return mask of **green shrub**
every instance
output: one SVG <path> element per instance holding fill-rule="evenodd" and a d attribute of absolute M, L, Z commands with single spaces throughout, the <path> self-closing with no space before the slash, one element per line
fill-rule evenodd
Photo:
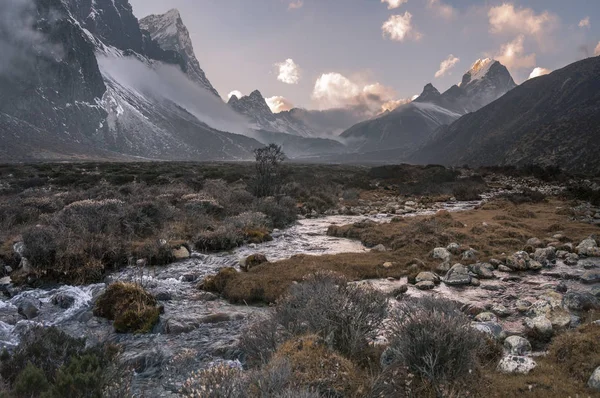
<path fill-rule="evenodd" d="M 39 396 L 48 390 L 49 384 L 44 372 L 29 362 L 26 367 L 20 372 L 15 381 L 13 389 L 16 396 L 21 397 L 32 397 Z"/>

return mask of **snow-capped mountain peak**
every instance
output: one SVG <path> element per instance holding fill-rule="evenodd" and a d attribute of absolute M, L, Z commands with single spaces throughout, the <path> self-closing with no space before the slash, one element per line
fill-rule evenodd
<path fill-rule="evenodd" d="M 477 80 L 483 78 L 487 74 L 491 67 L 495 62 L 499 62 L 493 59 L 489 58 L 479 59 L 473 64 L 471 68 L 467 73 L 470 77 L 470 81 Z"/>
<path fill-rule="evenodd" d="M 196 82 L 217 96 L 219 95 L 206 76 L 200 65 L 199 61 L 197 60 L 189 32 L 183 21 L 179 12 L 177 9 L 172 9 L 166 13 L 161 15 L 151 15 L 144 18 L 139 21 L 141 28 L 149 33 L 151 38 L 159 44 L 162 49 L 176 52 L 182 57 L 185 63 L 185 70 L 190 79 Z"/>

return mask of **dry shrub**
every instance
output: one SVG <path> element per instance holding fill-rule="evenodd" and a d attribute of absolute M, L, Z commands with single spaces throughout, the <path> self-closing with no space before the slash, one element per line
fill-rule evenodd
<path fill-rule="evenodd" d="M 114 321 L 114 328 L 119 333 L 149 333 L 159 320 L 160 313 L 160 309 L 156 307 L 156 299 L 139 285 L 121 282 L 116 282 L 109 286 L 107 290 L 99 297 L 94 308 L 94 315 Z"/>
<path fill-rule="evenodd" d="M 549 348 L 549 358 L 557 364 L 562 367 L 574 378 L 582 382 L 586 382 L 595 369 L 600 365 L 600 326 L 594 324 L 590 324 L 562 334 L 554 338 Z"/>
<path fill-rule="evenodd" d="M 245 387 L 241 375 L 241 370 L 236 368 L 225 365 L 219 365 L 210 368 L 195 372 L 184 382 L 181 393 L 188 398 L 240 398 L 245 397 Z"/>
<path fill-rule="evenodd" d="M 229 280 L 237 275 L 238 273 L 235 269 L 231 267 L 226 268 L 222 269 L 215 275 L 211 275 L 206 277 L 201 283 L 199 287 L 201 289 L 210 292 L 222 294 Z"/>
<path fill-rule="evenodd" d="M 426 391 L 431 388 L 444 397 L 449 391 L 460 391 L 466 388 L 466 383 L 475 376 L 480 365 L 480 356 L 485 346 L 484 335 L 472 328 L 469 318 L 462 314 L 458 305 L 450 301 L 428 297 L 402 302 L 392 322 L 390 337 L 390 345 L 385 354 L 387 364 L 405 366 L 423 382 L 422 388 Z"/>
<path fill-rule="evenodd" d="M 316 390 L 324 396 L 341 397 L 351 397 L 356 395 L 361 389 L 362 376 L 354 364 L 350 361 L 328 348 L 323 339 L 317 336 L 311 335 L 292 339 L 281 346 L 273 357 L 274 366 L 279 366 L 282 360 L 288 363 L 291 371 L 290 380 L 292 385 Z"/>

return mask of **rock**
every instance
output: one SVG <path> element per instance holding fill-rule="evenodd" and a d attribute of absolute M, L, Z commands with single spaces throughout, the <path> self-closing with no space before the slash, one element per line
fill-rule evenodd
<path fill-rule="evenodd" d="M 526 243 L 527 246 L 531 246 L 535 248 L 540 248 L 544 246 L 544 244 L 540 239 L 533 237 L 535 238 L 530 238 Z"/>
<path fill-rule="evenodd" d="M 385 252 L 387 251 L 386 247 L 382 244 L 378 244 L 380 245 L 377 245 L 370 250 L 373 252 Z"/>
<path fill-rule="evenodd" d="M 531 319 L 530 318 L 525 320 L 525 326 L 529 329 L 535 332 L 540 335 L 545 336 L 550 336 L 553 332 L 552 324 L 549 319 L 544 316 L 538 316 L 538 317 Z"/>
<path fill-rule="evenodd" d="M 428 282 L 439 283 L 440 279 L 437 275 L 431 272 L 420 272 L 416 277 L 416 279 L 415 279 L 417 283 L 422 282 Z"/>
<path fill-rule="evenodd" d="M 190 253 L 188 249 L 184 246 L 180 247 L 172 250 L 172 254 L 175 259 L 177 260 L 181 260 L 190 258 Z"/>
<path fill-rule="evenodd" d="M 572 291 L 565 294 L 563 298 L 563 305 L 568 308 L 572 310 L 579 311 L 583 311 L 596 310 L 600 309 L 600 300 L 591 293 L 583 292 L 574 292 Z"/>
<path fill-rule="evenodd" d="M 504 347 L 508 352 L 511 355 L 521 356 L 525 356 L 530 354 L 532 350 L 532 346 L 528 340 L 522 337 L 518 336 L 510 336 L 504 340 Z"/>
<path fill-rule="evenodd" d="M 396 297 L 400 296 L 408 292 L 409 288 L 408 285 L 404 284 L 393 290 L 392 293 L 393 296 Z"/>
<path fill-rule="evenodd" d="M 506 334 L 500 324 L 496 322 L 472 322 L 472 327 L 479 331 L 487 334 L 499 341 L 506 339 Z"/>
<path fill-rule="evenodd" d="M 184 273 L 181 277 L 181 280 L 184 282 L 192 282 L 196 281 L 197 277 L 197 275 L 189 273 L 185 274 Z"/>
<path fill-rule="evenodd" d="M 579 257 L 577 254 L 573 253 L 569 253 L 566 257 L 565 256 L 564 263 L 569 266 L 573 266 L 577 265 L 579 261 Z"/>
<path fill-rule="evenodd" d="M 546 314 L 546 318 L 551 322 L 553 329 L 560 330 L 568 328 L 571 323 L 571 315 L 569 311 L 559 308 L 554 308 Z"/>
<path fill-rule="evenodd" d="M 171 301 L 172 299 L 172 295 L 170 291 L 166 290 L 162 290 L 157 292 L 156 292 L 154 296 L 158 301 Z"/>
<path fill-rule="evenodd" d="M 477 251 L 473 250 L 475 249 L 470 249 L 463 252 L 461 258 L 464 261 L 472 261 L 476 260 L 477 256 Z"/>
<path fill-rule="evenodd" d="M 26 299 L 22 301 L 18 307 L 18 313 L 27 319 L 30 320 L 38 316 L 39 312 L 38 308 L 36 306 L 31 300 Z"/>
<path fill-rule="evenodd" d="M 240 261 L 240 269 L 245 272 L 247 272 L 254 268 L 258 266 L 269 262 L 264 254 L 257 253 L 251 255 Z"/>
<path fill-rule="evenodd" d="M 548 266 L 556 261 L 556 249 L 553 247 L 549 247 L 545 248 L 538 248 L 533 255 L 533 260 L 540 262 L 544 266 Z"/>
<path fill-rule="evenodd" d="M 510 269 L 517 271 L 524 271 L 528 269 L 530 259 L 529 254 L 523 251 L 519 251 L 507 257 L 506 264 Z"/>
<path fill-rule="evenodd" d="M 595 370 L 590 377 L 588 381 L 587 386 L 591 389 L 596 391 L 600 391 L 600 366 L 595 369 Z"/>
<path fill-rule="evenodd" d="M 521 299 L 519 300 L 517 300 L 515 304 L 515 307 L 519 312 L 523 313 L 528 311 L 532 305 L 532 304 L 530 301 Z"/>
<path fill-rule="evenodd" d="M 136 266 L 140 268 L 142 268 L 146 266 L 147 264 L 147 259 L 138 259 L 136 262 Z"/>
<path fill-rule="evenodd" d="M 8 275 L 12 273 L 13 271 L 12 267 L 8 266 L 5 266 L 4 269 L 5 274 Z"/>
<path fill-rule="evenodd" d="M 498 318 L 493 313 L 489 312 L 482 312 L 475 317 L 475 321 L 480 322 L 498 322 Z"/>
<path fill-rule="evenodd" d="M 587 256 L 591 253 L 594 253 L 598 247 L 597 243 L 594 238 L 590 237 L 589 237 L 585 239 L 576 247 L 577 252 L 582 255 Z"/>
<path fill-rule="evenodd" d="M 415 285 L 417 289 L 422 290 L 431 290 L 435 288 L 435 283 L 431 281 L 421 281 L 423 282 L 419 282 Z"/>
<path fill-rule="evenodd" d="M 382 266 L 384 267 L 382 268 L 389 269 L 393 267 L 393 263 L 391 262 L 385 262 Z"/>
<path fill-rule="evenodd" d="M 53 304 L 63 309 L 67 309 L 72 307 L 75 302 L 75 298 L 71 296 L 67 295 L 63 293 L 59 293 L 55 295 L 54 295 L 51 300 Z"/>
<path fill-rule="evenodd" d="M 451 259 L 451 253 L 445 248 L 440 248 L 442 247 L 433 249 L 432 256 L 435 259 L 439 259 L 443 261 L 444 262 L 449 262 Z"/>
<path fill-rule="evenodd" d="M 507 266 L 506 266 L 502 264 L 500 265 L 499 265 L 497 269 L 501 272 L 512 272 L 513 270 Z"/>
<path fill-rule="evenodd" d="M 555 290 L 560 293 L 565 293 L 568 291 L 568 287 L 565 283 L 561 281 L 556 287 Z"/>
<path fill-rule="evenodd" d="M 494 268 L 494 269 L 498 269 L 499 266 L 503 264 L 502 263 L 500 260 L 492 258 L 489 262 Z"/>
<path fill-rule="evenodd" d="M 27 273 L 31 273 L 34 271 L 28 259 L 24 257 L 21 257 L 21 261 L 20 262 L 19 267 L 23 272 Z"/>
<path fill-rule="evenodd" d="M 495 314 L 500 317 L 506 317 L 511 316 L 512 312 L 504 306 L 499 304 L 497 304 L 492 306 L 491 311 Z"/>
<path fill-rule="evenodd" d="M 459 255 L 461 251 L 460 246 L 458 243 L 450 243 L 447 247 L 446 249 L 451 253 L 455 255 Z"/>
<path fill-rule="evenodd" d="M 596 268 L 597 269 L 591 269 L 586 271 L 580 278 L 582 282 L 587 284 L 600 283 L 600 269 Z"/>
<path fill-rule="evenodd" d="M 541 262 L 534 260 L 530 260 L 528 264 L 528 269 L 533 271 L 537 271 L 542 269 L 543 268 L 543 264 Z"/>
<path fill-rule="evenodd" d="M 524 356 L 508 355 L 503 358 L 498 365 L 497 371 L 502 373 L 519 374 L 527 374 L 537 366 L 536 362 L 532 359 Z"/>
<path fill-rule="evenodd" d="M 478 279 L 474 277 L 472 277 L 470 282 L 471 286 L 478 287 L 481 285 L 481 281 Z"/>
<path fill-rule="evenodd" d="M 451 286 L 469 285 L 471 282 L 471 276 L 469 275 L 469 271 L 467 267 L 461 264 L 455 264 L 448 272 L 444 279 L 444 283 Z"/>
<path fill-rule="evenodd" d="M 448 272 L 451 267 L 451 266 L 450 262 L 443 262 L 436 267 L 436 271 L 442 274 L 444 274 Z"/>
<path fill-rule="evenodd" d="M 177 335 L 190 332 L 198 328 L 198 325 L 193 323 L 187 323 L 182 320 L 176 319 L 168 319 L 165 323 L 164 329 L 166 334 Z"/>
<path fill-rule="evenodd" d="M 472 272 L 477 275 L 478 278 L 485 279 L 490 279 L 494 278 L 493 267 L 491 264 L 487 263 L 477 263 L 470 267 Z"/>

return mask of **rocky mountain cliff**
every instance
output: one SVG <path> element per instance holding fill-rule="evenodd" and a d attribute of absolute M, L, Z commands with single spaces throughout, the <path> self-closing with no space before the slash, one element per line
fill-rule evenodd
<path fill-rule="evenodd" d="M 398 161 L 412 152 L 429 139 L 435 130 L 444 125 L 448 125 L 467 113 L 478 109 L 498 98 L 516 86 L 507 69 L 497 61 L 489 59 L 477 60 L 472 67 L 464 76 L 460 85 L 453 86 L 442 94 L 430 83 L 425 86 L 422 93 L 412 102 L 373 119 L 357 124 L 341 134 L 341 138 L 345 139 L 352 151 L 362 153 L 384 151 L 386 157 L 393 155 L 393 160 Z"/>
<path fill-rule="evenodd" d="M 173 51 L 180 55 L 183 60 L 183 68 L 185 73 L 194 81 L 204 87 L 218 97 L 219 95 L 217 91 L 212 85 L 201 68 L 199 62 L 196 57 L 188 29 L 184 24 L 180 14 L 178 10 L 173 9 L 162 15 L 151 15 L 144 18 L 139 21 L 140 27 L 150 35 L 151 39 L 155 41 L 162 49 Z"/>
<path fill-rule="evenodd" d="M 456 165 L 469 164 L 473 166 L 486 165 L 510 165 L 529 164 L 554 165 L 571 171 L 600 173 L 600 147 L 597 142 L 600 135 L 600 56 L 577 62 L 548 75 L 528 80 L 502 97 L 476 112 L 464 116 L 451 125 L 440 130 L 431 141 L 411 157 L 412 161 L 427 163 L 436 163 Z"/>
<path fill-rule="evenodd" d="M 23 2 L 24 10 L 1 9 L 4 13 L 14 12 L 14 19 L 23 18 L 16 24 L 24 33 L 0 27 L 0 38 L 10 46 L 0 72 L 0 138 L 3 144 L 0 153 L 2 160 L 65 159 L 147 158 L 173 160 L 250 159 L 253 149 L 262 145 L 254 139 L 221 131 L 243 131 L 248 123 L 239 117 L 217 98 L 203 88 L 195 87 L 181 71 L 186 69 L 186 59 L 178 52 L 164 48 L 147 33 L 142 31 L 127 0 L 32 0 L 31 4 Z"/>

